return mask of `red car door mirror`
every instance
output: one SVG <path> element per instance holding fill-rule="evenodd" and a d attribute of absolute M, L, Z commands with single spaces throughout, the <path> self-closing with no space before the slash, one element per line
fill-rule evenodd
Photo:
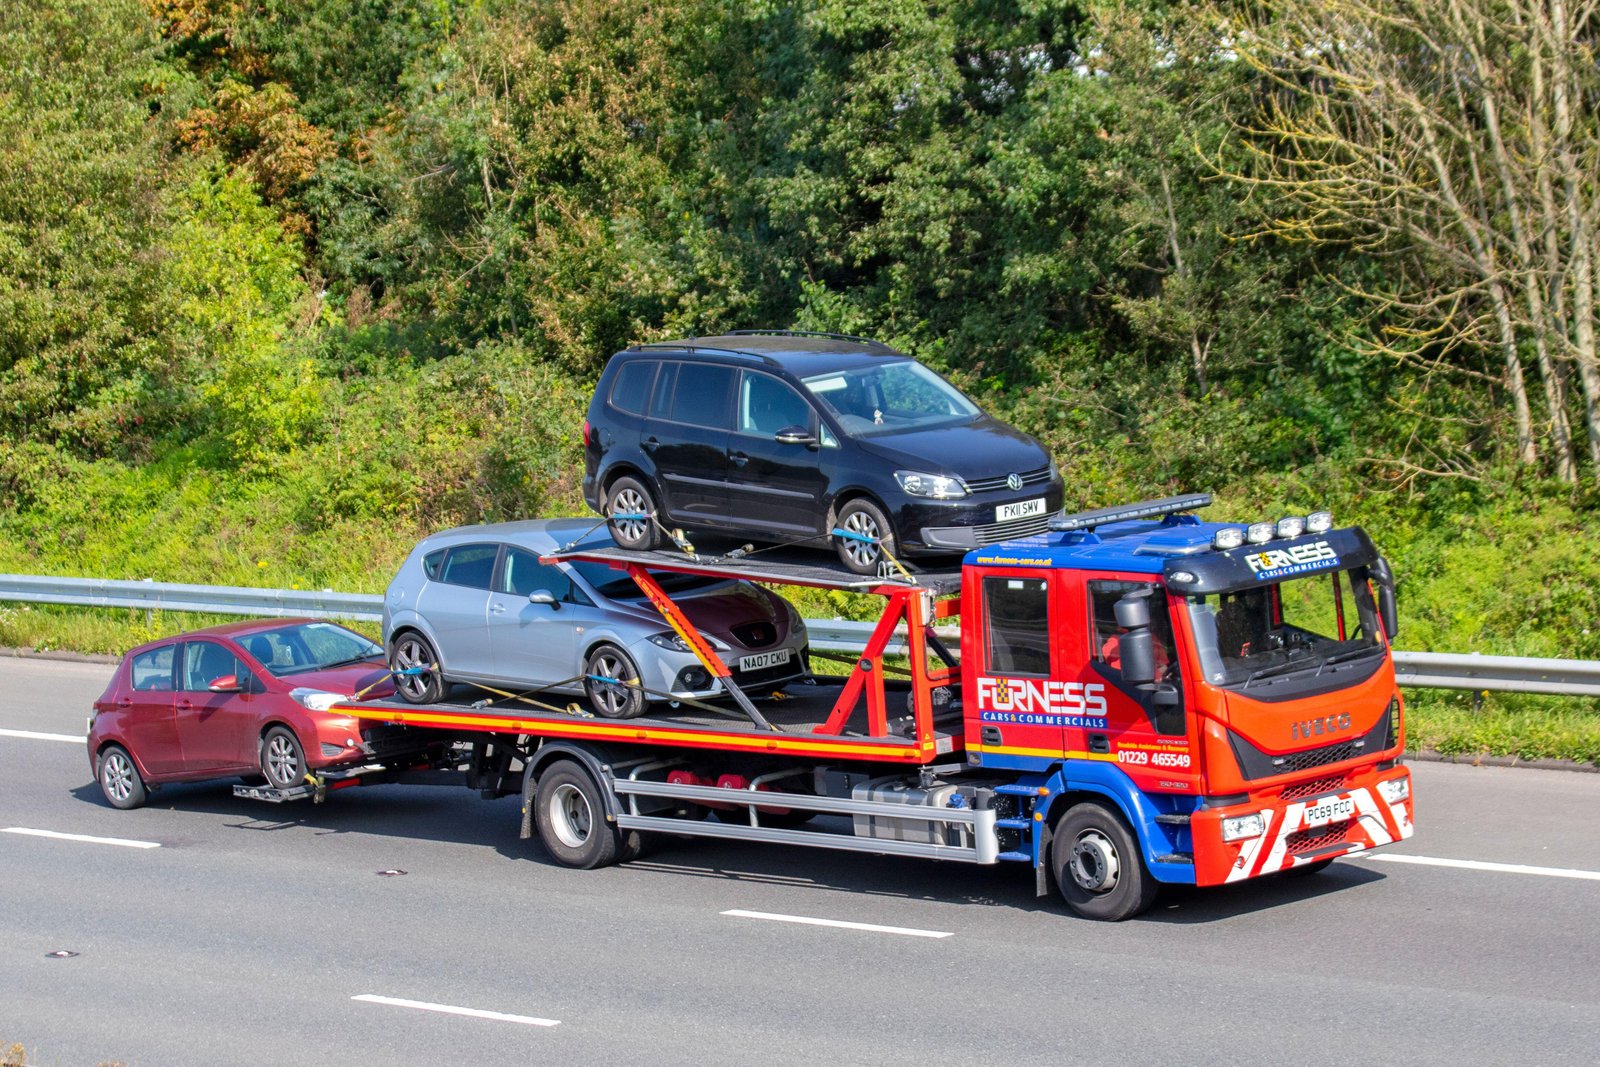
<path fill-rule="evenodd" d="M 209 691 L 219 693 L 228 693 L 241 692 L 243 687 L 235 674 L 228 674 L 213 679 L 208 686 Z"/>

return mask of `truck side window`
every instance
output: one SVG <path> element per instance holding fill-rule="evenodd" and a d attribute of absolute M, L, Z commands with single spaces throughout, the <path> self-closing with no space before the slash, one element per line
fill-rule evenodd
<path fill-rule="evenodd" d="M 986 633 L 986 670 L 993 674 L 1046 676 L 1050 673 L 1048 584 L 1042 579 L 997 577 L 985 577 L 982 582 Z"/>
<path fill-rule="evenodd" d="M 1151 627 L 1154 643 L 1157 681 L 1176 681 L 1180 672 L 1175 655 L 1171 623 L 1163 590 L 1154 583 L 1123 581 L 1089 581 L 1088 585 L 1092 639 L 1091 658 L 1108 667 L 1120 671 L 1120 629 L 1115 620 L 1115 603 L 1126 594 L 1149 589 L 1152 598 Z"/>

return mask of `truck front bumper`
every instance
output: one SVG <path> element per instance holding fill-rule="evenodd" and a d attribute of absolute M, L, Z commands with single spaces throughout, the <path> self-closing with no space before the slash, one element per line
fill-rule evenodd
<path fill-rule="evenodd" d="M 1360 852 L 1408 838 L 1413 834 L 1412 803 L 1409 771 L 1402 766 L 1364 774 L 1341 790 L 1287 801 L 1279 797 L 1254 798 L 1225 807 L 1205 808 L 1191 814 L 1191 825 L 1197 885 L 1214 885 L 1240 881 Z"/>

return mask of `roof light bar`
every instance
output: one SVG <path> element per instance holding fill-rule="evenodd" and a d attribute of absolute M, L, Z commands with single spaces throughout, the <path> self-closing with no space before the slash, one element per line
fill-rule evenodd
<path fill-rule="evenodd" d="M 1286 516 L 1278 520 L 1276 526 L 1277 538 L 1286 539 L 1297 537 L 1304 533 L 1306 526 L 1306 519 L 1301 516 Z"/>
<path fill-rule="evenodd" d="M 1247 542 L 1251 544 L 1263 544 L 1272 540 L 1275 532 L 1275 525 L 1269 521 L 1250 524 L 1247 530 L 1246 537 Z"/>
<path fill-rule="evenodd" d="M 1048 523 L 1052 531 L 1064 532 L 1091 530 L 1100 525 L 1138 519 L 1156 518 L 1206 507 L 1212 503 L 1212 496 L 1208 492 L 1148 500 L 1126 505 L 1116 506 L 1054 517 Z"/>
<path fill-rule="evenodd" d="M 1213 541 L 1213 547 L 1220 550 L 1226 550 L 1241 547 L 1244 542 L 1245 529 L 1234 526 L 1232 527 L 1225 527 L 1216 531 Z"/>
<path fill-rule="evenodd" d="M 1310 533 L 1317 534 L 1326 532 L 1333 527 L 1333 517 L 1330 511 L 1317 511 L 1309 514 L 1306 518 L 1306 530 Z"/>

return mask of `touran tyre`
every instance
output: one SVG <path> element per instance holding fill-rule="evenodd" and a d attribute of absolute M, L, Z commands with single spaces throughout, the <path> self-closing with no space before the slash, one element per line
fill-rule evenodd
<path fill-rule="evenodd" d="M 396 639 L 390 653 L 389 666 L 392 671 L 422 669 L 421 673 L 398 675 L 394 679 L 397 691 L 404 701 L 414 704 L 429 704 L 441 702 L 448 688 L 439 664 L 437 653 L 427 638 L 415 631 L 407 631 Z"/>
<path fill-rule="evenodd" d="M 884 512 L 869 499 L 859 498 L 846 503 L 837 515 L 837 527 L 857 537 L 834 537 L 835 545 L 840 559 L 848 569 L 857 574 L 875 576 L 879 574 L 879 564 L 886 558 L 885 553 L 896 554 L 898 547 L 893 528 Z"/>
<path fill-rule="evenodd" d="M 582 768 L 570 760 L 563 760 L 548 768 L 538 780 L 535 797 L 535 821 L 541 842 L 551 857 L 564 866 L 581 869 L 592 869 L 616 863 L 623 855 L 621 836 L 615 826 L 605 820 L 605 809 L 598 787 Z"/>
<path fill-rule="evenodd" d="M 603 644 L 596 647 L 586 658 L 584 687 L 591 706 L 598 716 L 611 719 L 628 719 L 643 714 L 647 706 L 647 698 L 642 688 L 638 668 L 626 652 L 614 645 Z"/>
<path fill-rule="evenodd" d="M 1068 809 L 1057 822 L 1051 844 L 1051 863 L 1061 894 L 1070 908 L 1082 917 L 1106 921 L 1122 921 L 1143 912 L 1153 904 L 1160 886 L 1145 868 L 1139 845 L 1119 814 L 1098 802 L 1082 802 Z"/>
<path fill-rule="evenodd" d="M 106 747 L 100 755 L 97 764 L 96 776 L 106 800 L 115 808 L 127 810 L 141 806 L 147 801 L 147 791 L 137 767 L 128 751 L 121 746 L 113 744 Z"/>
<path fill-rule="evenodd" d="M 654 519 L 657 509 L 657 504 L 649 488 L 641 481 L 632 477 L 622 477 L 613 483 L 607 497 L 605 510 L 609 529 L 615 542 L 624 549 L 642 551 L 655 549 L 660 543 L 660 527 Z M 609 518 L 616 514 L 647 517 Z"/>

